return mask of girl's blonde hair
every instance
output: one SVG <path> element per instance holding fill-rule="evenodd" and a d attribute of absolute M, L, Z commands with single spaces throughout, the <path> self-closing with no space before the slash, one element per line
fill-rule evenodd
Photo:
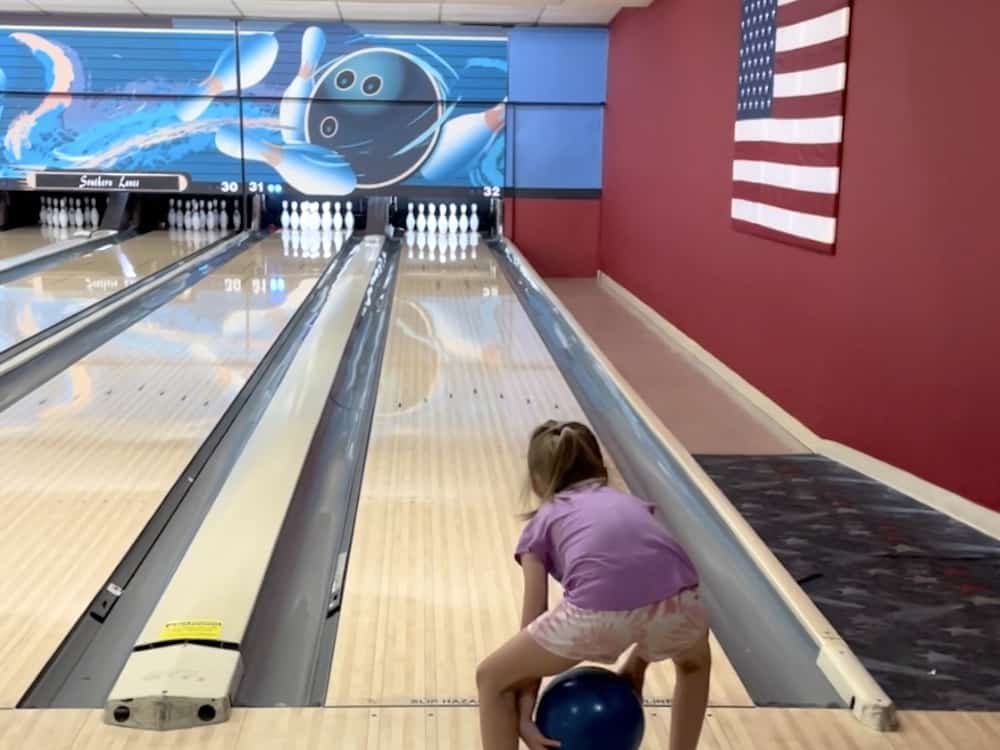
<path fill-rule="evenodd" d="M 579 422 L 558 422 L 550 420 L 537 427 L 532 433 L 528 449 L 528 474 L 531 488 L 542 502 L 546 502 L 568 487 L 589 480 L 607 483 L 608 473 L 598 441 L 589 427 Z"/>

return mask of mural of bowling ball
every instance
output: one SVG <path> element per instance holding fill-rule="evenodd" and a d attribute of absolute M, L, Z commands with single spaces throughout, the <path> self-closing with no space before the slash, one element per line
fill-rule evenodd
<path fill-rule="evenodd" d="M 348 54 L 329 67 L 316 84 L 306 112 L 306 137 L 310 143 L 327 147 L 346 159 L 354 171 L 361 189 L 381 188 L 401 181 L 413 174 L 430 154 L 436 144 L 443 110 L 439 86 L 432 73 L 416 58 L 404 52 L 386 48 L 370 48 Z"/>

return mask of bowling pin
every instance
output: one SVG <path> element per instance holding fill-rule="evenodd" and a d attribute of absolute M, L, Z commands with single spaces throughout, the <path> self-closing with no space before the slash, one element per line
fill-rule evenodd
<path fill-rule="evenodd" d="M 82 228 L 84 219 L 81 202 L 80 199 L 75 199 L 74 204 L 73 222 L 76 228 Z"/>
<path fill-rule="evenodd" d="M 416 227 L 419 232 L 425 231 L 427 227 L 427 220 L 424 212 L 426 208 L 422 202 L 418 207 L 418 212 L 416 220 Z"/>
<path fill-rule="evenodd" d="M 90 215 L 91 225 L 95 228 L 99 226 L 100 222 L 100 215 L 99 211 L 97 207 L 97 198 L 91 198 L 91 202 Z"/>
<path fill-rule="evenodd" d="M 416 227 L 416 219 L 414 213 L 414 205 L 412 202 L 408 204 L 408 211 L 405 222 L 407 231 L 412 232 Z"/>
<path fill-rule="evenodd" d="M 447 233 L 448 229 L 448 217 L 446 204 L 442 203 L 438 207 L 439 216 L 438 227 L 438 231 L 441 233 Z"/>
<path fill-rule="evenodd" d="M 437 219 L 435 215 L 435 204 L 431 203 L 428 206 L 428 214 L 426 224 L 427 230 L 432 233 L 436 232 L 437 228 Z"/>
<path fill-rule="evenodd" d="M 232 216 L 233 224 L 233 228 L 237 230 L 242 229 L 242 218 L 239 207 L 238 202 L 234 202 L 234 206 Z"/>
<path fill-rule="evenodd" d="M 294 230 L 298 230 L 301 225 L 301 219 L 298 211 L 299 207 L 297 202 L 293 201 L 291 204 L 291 211 L 289 215 L 289 226 Z"/>
<path fill-rule="evenodd" d="M 328 200 L 322 203 L 321 228 L 324 232 L 328 232 L 332 229 L 333 223 L 333 218 L 330 210 L 331 204 Z"/>
<path fill-rule="evenodd" d="M 67 198 L 62 198 L 60 202 L 60 207 L 58 221 L 59 228 L 64 228 L 68 227 L 69 221 L 69 214 L 67 208 Z"/>
<path fill-rule="evenodd" d="M 178 117 L 185 122 L 190 122 L 202 115 L 216 97 L 223 93 L 235 90 L 240 82 L 245 90 L 262 81 L 271 69 L 278 55 L 279 47 L 277 39 L 271 33 L 241 33 L 238 40 L 239 55 L 235 44 L 229 45 L 219 56 L 212 71 L 207 78 L 196 86 L 192 98 L 185 99 L 177 107 Z M 237 62 L 240 66 L 240 77 L 237 77 Z"/>
<path fill-rule="evenodd" d="M 305 112 L 314 83 L 314 76 L 325 47 L 326 39 L 324 32 L 319 27 L 311 26 L 304 31 L 301 42 L 301 65 L 294 79 L 286 89 L 279 108 L 279 122 L 284 143 L 305 143 Z"/>
<path fill-rule="evenodd" d="M 452 203 L 449 206 L 449 218 L 448 225 L 449 231 L 453 234 L 459 229 L 459 223 L 457 213 L 457 208 L 456 204 Z"/>
<path fill-rule="evenodd" d="M 227 125 L 219 128 L 216 133 L 216 146 L 222 153 L 235 159 L 243 158 L 268 164 L 294 189 L 309 195 L 345 195 L 353 192 L 357 183 L 357 177 L 347 161 L 338 154 L 323 147 L 307 144 L 288 144 L 284 146 L 268 142 L 248 131 L 241 143 L 240 126 Z"/>
<path fill-rule="evenodd" d="M 280 218 L 280 224 L 283 229 L 290 227 L 291 219 L 288 208 L 288 201 L 285 199 L 282 203 L 282 212 Z"/>
<path fill-rule="evenodd" d="M 448 121 L 441 127 L 438 142 L 433 152 L 421 170 L 421 175 L 428 179 L 436 182 L 460 169 L 467 169 L 471 163 L 490 144 L 492 140 L 502 129 L 505 123 L 505 104 L 501 103 L 487 111 L 462 115 Z"/>
<path fill-rule="evenodd" d="M 355 224 L 355 218 L 351 201 L 347 201 L 345 205 L 346 212 L 344 218 L 345 227 L 349 233 L 353 232 Z"/>
<path fill-rule="evenodd" d="M 469 219 L 467 213 L 467 208 L 466 204 L 461 204 L 460 209 L 460 214 L 458 224 L 459 231 L 463 233 L 467 232 L 469 228 Z"/>
<path fill-rule="evenodd" d="M 469 219 L 469 229 L 474 233 L 478 233 L 480 222 L 478 212 L 478 204 L 473 203 L 471 207 L 471 215 Z"/>
<path fill-rule="evenodd" d="M 334 203 L 333 227 L 336 231 L 340 231 L 344 227 L 343 217 L 341 213 L 341 204 L 339 201 Z"/>

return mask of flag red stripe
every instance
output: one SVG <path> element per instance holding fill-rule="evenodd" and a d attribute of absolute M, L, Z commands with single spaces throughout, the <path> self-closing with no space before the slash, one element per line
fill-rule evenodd
<path fill-rule="evenodd" d="M 842 90 L 824 94 L 796 97 L 776 97 L 773 101 L 771 113 L 772 118 L 790 119 L 795 118 L 816 118 L 838 116 L 844 113 L 844 92 Z"/>
<path fill-rule="evenodd" d="M 733 197 L 739 199 L 765 204 L 793 211 L 832 218 L 836 218 L 837 199 L 836 195 L 818 193 L 789 189 L 754 183 L 739 181 L 734 181 L 733 186 Z"/>
<path fill-rule="evenodd" d="M 820 144 L 803 144 L 766 141 L 737 141 L 735 145 L 735 160 L 765 161 L 813 167 L 838 167 L 840 162 L 840 143 Z"/>
<path fill-rule="evenodd" d="M 779 27 L 788 26 L 822 16 L 849 6 L 849 0 L 795 0 L 797 1 L 779 7 L 777 14 L 777 23 Z"/>
<path fill-rule="evenodd" d="M 792 73 L 847 62 L 847 37 L 842 37 L 824 43 L 778 53 L 775 58 L 775 74 Z"/>
<path fill-rule="evenodd" d="M 773 230 L 766 227 L 737 219 L 731 219 L 733 228 L 738 231 L 754 235 L 785 244 L 794 245 L 826 254 L 833 254 L 834 248 L 833 244 L 822 243 L 795 235 Z"/>

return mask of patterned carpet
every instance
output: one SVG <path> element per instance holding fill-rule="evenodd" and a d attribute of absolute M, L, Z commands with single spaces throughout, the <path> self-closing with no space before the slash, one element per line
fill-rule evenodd
<path fill-rule="evenodd" d="M 1000 543 L 834 461 L 816 456 L 700 456 L 696 459 L 742 513 L 858 655 L 901 709 L 1000 710 Z"/>

